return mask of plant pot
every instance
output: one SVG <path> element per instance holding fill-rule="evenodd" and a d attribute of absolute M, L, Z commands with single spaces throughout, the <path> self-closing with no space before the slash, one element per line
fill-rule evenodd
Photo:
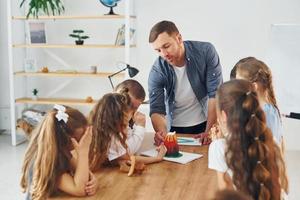
<path fill-rule="evenodd" d="M 83 45 L 84 44 L 84 40 L 77 40 L 75 41 L 76 45 Z"/>

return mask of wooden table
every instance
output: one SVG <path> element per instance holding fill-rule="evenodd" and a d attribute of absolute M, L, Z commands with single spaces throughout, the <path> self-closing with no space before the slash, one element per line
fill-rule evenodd
<path fill-rule="evenodd" d="M 175 163 L 166 161 L 159 163 L 148 165 L 145 171 L 140 175 L 135 175 L 132 177 L 128 177 L 126 173 L 120 172 L 118 168 L 104 168 L 98 173 L 96 173 L 99 183 L 99 188 L 95 196 L 82 198 L 67 196 L 61 196 L 54 198 L 50 198 L 53 200 L 59 199 L 66 200 L 80 200 L 84 199 L 91 200 L 101 199 L 110 200 L 175 200 L 194 200 L 192 199 L 202 200 L 211 199 L 214 195 L 217 189 L 217 180 L 216 173 L 208 168 L 208 146 L 194 147 L 196 146 L 180 146 L 180 151 L 199 153 L 203 154 L 202 158 L 193 161 L 185 165 Z M 142 150 L 146 150 L 152 147 L 153 134 L 147 134 Z"/>

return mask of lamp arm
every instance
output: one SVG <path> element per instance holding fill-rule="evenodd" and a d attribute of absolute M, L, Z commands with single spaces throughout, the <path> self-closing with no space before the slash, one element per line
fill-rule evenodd
<path fill-rule="evenodd" d="M 126 66 L 126 68 L 119 70 L 119 71 L 112 74 L 108 76 L 110 78 L 120 73 L 121 72 L 126 70 L 127 68 Z"/>
<path fill-rule="evenodd" d="M 126 66 L 126 68 L 119 70 L 119 71 L 112 74 L 108 76 L 110 83 L 112 87 L 113 90 L 114 88 L 114 86 L 111 79 L 112 77 L 122 72 L 123 70 L 124 72 L 127 68 Z"/>
<path fill-rule="evenodd" d="M 111 79 L 111 76 L 108 77 L 113 90 L 114 90 L 114 86 Z"/>

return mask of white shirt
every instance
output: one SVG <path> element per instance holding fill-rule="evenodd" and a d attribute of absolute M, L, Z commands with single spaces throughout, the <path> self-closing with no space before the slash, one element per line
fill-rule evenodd
<path fill-rule="evenodd" d="M 208 157 L 208 168 L 215 170 L 219 172 L 226 173 L 224 172 L 228 171 L 228 167 L 225 160 L 225 152 L 226 142 L 224 138 L 220 138 L 222 139 L 217 139 L 213 141 L 212 142 L 209 146 Z"/>
<path fill-rule="evenodd" d="M 128 129 L 128 134 L 127 138 L 126 143 L 128 147 L 128 153 L 131 155 L 135 154 L 139 149 L 141 145 L 144 138 L 145 130 L 145 128 L 141 126 L 138 125 L 134 125 L 132 130 L 129 126 Z M 115 160 L 116 159 L 126 154 L 127 152 L 126 150 L 120 142 L 113 137 L 112 139 L 108 153 L 108 157 L 109 161 Z"/>
<path fill-rule="evenodd" d="M 195 95 L 193 91 L 190 83 L 187 76 L 186 70 L 186 66 L 180 67 L 178 67 L 174 66 L 174 69 L 176 76 L 175 101 L 174 107 L 173 116 L 172 126 L 179 127 L 187 127 L 196 125 L 206 121 L 206 117 L 202 114 L 200 108 L 201 108 L 198 100 Z"/>

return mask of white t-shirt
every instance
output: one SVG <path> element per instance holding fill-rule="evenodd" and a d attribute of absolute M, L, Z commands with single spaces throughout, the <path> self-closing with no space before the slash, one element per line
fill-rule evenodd
<path fill-rule="evenodd" d="M 174 70 L 176 75 L 175 100 L 173 115 L 173 117 L 172 126 L 179 127 L 187 127 L 196 125 L 206 121 L 206 118 L 201 111 L 201 107 L 200 104 L 193 91 L 190 83 L 187 76 L 186 70 L 186 66 L 180 67 L 178 67 L 174 66 Z"/>
<path fill-rule="evenodd" d="M 142 143 L 144 136 L 145 132 L 145 128 L 141 126 L 135 125 L 134 125 L 132 130 L 129 126 L 128 129 L 128 134 L 127 138 L 126 143 L 128 147 L 128 153 L 131 155 L 135 154 L 139 149 Z M 112 138 L 112 139 L 108 153 L 108 157 L 109 161 L 115 160 L 123 155 L 125 155 L 127 151 L 126 150 L 120 142 L 114 138 Z"/>
<path fill-rule="evenodd" d="M 227 172 L 230 177 L 232 178 L 232 172 L 228 167 L 225 160 L 225 154 L 226 142 L 224 138 L 214 140 L 209 146 L 208 157 L 208 168 L 224 173 Z"/>

